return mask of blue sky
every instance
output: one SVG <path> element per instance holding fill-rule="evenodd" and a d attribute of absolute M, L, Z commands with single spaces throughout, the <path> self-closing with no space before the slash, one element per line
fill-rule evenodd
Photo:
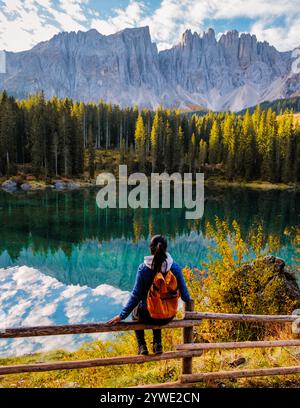
<path fill-rule="evenodd" d="M 128 27 L 149 26 L 153 40 L 157 43 L 159 49 L 168 48 L 178 43 L 183 32 L 187 29 L 201 33 L 211 27 L 215 29 L 217 37 L 227 30 L 236 29 L 241 32 L 250 32 L 256 35 L 259 40 L 266 40 L 280 50 L 291 50 L 300 44 L 300 0 L 149 0 L 0 0 L 0 50 L 20 51 L 30 48 L 38 42 L 47 40 L 60 31 L 85 31 L 94 27 L 100 32 L 107 35 Z"/>

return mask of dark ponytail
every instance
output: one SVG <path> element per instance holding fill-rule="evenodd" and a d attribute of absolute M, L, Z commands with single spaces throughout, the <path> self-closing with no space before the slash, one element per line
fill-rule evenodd
<path fill-rule="evenodd" d="M 161 235 L 155 235 L 151 240 L 150 246 L 151 254 L 154 255 L 151 267 L 154 273 L 155 274 L 161 271 L 163 263 L 166 262 L 167 258 L 167 240 Z"/>

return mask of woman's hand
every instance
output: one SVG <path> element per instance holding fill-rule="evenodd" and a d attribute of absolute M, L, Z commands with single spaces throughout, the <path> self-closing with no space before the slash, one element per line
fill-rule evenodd
<path fill-rule="evenodd" d="M 113 325 L 117 324 L 117 323 L 121 322 L 122 319 L 121 318 L 118 314 L 117 316 L 116 316 L 107 322 L 106 324 Z"/>

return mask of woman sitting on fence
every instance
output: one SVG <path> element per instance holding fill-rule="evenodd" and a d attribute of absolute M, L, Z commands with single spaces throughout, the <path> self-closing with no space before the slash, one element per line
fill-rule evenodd
<path fill-rule="evenodd" d="M 138 268 L 135 285 L 128 302 L 120 314 L 109 321 L 108 324 L 115 324 L 127 318 L 132 311 L 132 318 L 140 323 L 159 325 L 163 325 L 168 323 L 175 317 L 178 306 L 178 297 L 180 296 L 184 302 L 190 302 L 191 299 L 182 274 L 181 268 L 173 260 L 169 253 L 167 253 L 167 241 L 162 235 L 157 235 L 152 238 L 150 245 L 151 256 L 146 256 L 143 263 Z M 148 355 L 148 351 L 145 339 L 144 330 L 136 330 L 136 335 L 138 346 L 138 353 L 144 355 Z M 163 350 L 162 348 L 161 329 L 153 329 L 153 352 L 156 354 L 161 354 Z"/>

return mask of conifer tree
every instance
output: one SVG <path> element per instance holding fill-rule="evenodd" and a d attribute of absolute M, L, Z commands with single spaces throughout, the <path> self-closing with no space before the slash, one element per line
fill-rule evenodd
<path fill-rule="evenodd" d="M 221 163 L 225 171 L 225 177 L 230 180 L 235 178 L 268 180 L 272 182 L 283 182 L 299 181 L 300 143 L 300 125 L 294 122 L 294 117 L 288 109 L 289 105 L 282 102 L 276 104 L 276 110 L 269 109 L 267 112 L 258 106 L 252 115 L 247 111 L 242 115 L 209 112 L 203 117 L 197 115 L 189 116 L 176 111 L 165 110 L 161 107 L 153 114 L 148 110 L 139 111 L 137 107 L 123 109 L 100 101 L 98 105 L 91 103 L 87 104 L 74 102 L 68 98 L 61 100 L 56 97 L 47 102 L 42 92 L 19 102 L 5 92 L 0 95 L 0 175 L 10 175 L 16 172 L 18 164 L 29 163 L 37 176 L 77 176 L 83 174 L 84 154 L 89 158 L 94 155 L 90 141 L 92 133 L 93 149 L 118 149 L 121 163 L 130 162 L 132 169 L 146 169 L 151 163 L 153 172 L 193 171 L 205 169 L 205 162 L 213 164 Z M 92 164 L 89 169 L 93 172 Z M 281 110 L 280 115 L 275 114 Z"/>
<path fill-rule="evenodd" d="M 0 98 L 0 173 L 8 175 L 12 175 L 14 172 L 14 165 L 16 158 L 16 146 L 17 136 L 15 107 L 14 100 L 8 96 L 6 92 L 3 92 Z"/>
<path fill-rule="evenodd" d="M 151 132 L 151 151 L 152 171 L 153 173 L 158 171 L 159 150 L 160 135 L 161 129 L 161 124 L 160 117 L 158 109 L 155 114 Z"/>
<path fill-rule="evenodd" d="M 227 113 L 225 117 L 224 124 L 223 132 L 224 148 L 224 157 L 225 171 L 228 178 L 230 181 L 234 177 L 235 173 L 235 150 L 236 146 L 235 142 L 234 125 L 233 120 L 234 122 L 234 114 Z"/>
<path fill-rule="evenodd" d="M 60 109 L 59 134 L 61 139 L 62 149 L 62 174 L 66 177 L 72 176 L 72 149 L 75 147 L 72 143 L 72 133 L 71 108 L 71 102 L 67 97 L 61 102 Z"/>
<path fill-rule="evenodd" d="M 219 163 L 220 159 L 220 146 L 219 142 L 220 136 L 220 132 L 219 125 L 216 119 L 213 121 L 213 125 L 212 128 L 210 132 L 209 143 L 209 163 L 211 164 L 215 164 Z"/>
<path fill-rule="evenodd" d="M 167 120 L 165 131 L 165 136 L 166 144 L 164 157 L 165 167 L 166 172 L 171 173 L 173 168 L 173 146 L 174 148 L 173 139 L 173 133 L 170 124 L 171 123 Z"/>
<path fill-rule="evenodd" d="M 195 172 L 195 164 L 197 153 L 196 141 L 196 137 L 194 133 L 193 132 L 189 146 L 188 158 L 189 162 L 189 172 Z"/>
<path fill-rule="evenodd" d="M 203 171 L 207 158 L 207 143 L 202 139 L 201 138 L 199 145 L 199 170 L 202 171 Z"/>
<path fill-rule="evenodd" d="M 93 133 L 91 124 L 89 127 L 88 134 L 88 165 L 89 177 L 92 179 L 94 179 L 95 175 L 95 145 Z"/>
<path fill-rule="evenodd" d="M 136 154 L 140 170 L 143 171 L 145 170 L 146 156 L 146 130 L 144 124 L 143 118 L 141 113 L 140 113 L 137 120 L 136 124 L 135 135 L 135 140 Z"/>
<path fill-rule="evenodd" d="M 74 141 L 73 174 L 78 175 L 83 174 L 84 168 L 84 136 L 83 138 L 84 130 L 84 124 L 85 108 L 83 104 L 75 103 L 72 108 L 72 119 L 74 123 Z M 97 138 L 99 136 L 97 132 Z"/>
<path fill-rule="evenodd" d="M 184 134 L 183 130 L 181 126 L 179 126 L 178 133 L 178 142 L 177 144 L 178 148 L 176 158 L 176 160 L 178 164 L 178 172 L 182 173 L 183 171 L 185 158 L 184 141 Z"/>
<path fill-rule="evenodd" d="M 45 157 L 46 137 L 46 130 L 45 126 L 46 122 L 45 103 L 44 94 L 37 94 L 34 98 L 35 103 L 32 112 L 31 128 L 30 129 L 32 148 L 31 147 L 32 165 L 34 174 L 38 176 L 47 171 L 47 158 Z"/>
<path fill-rule="evenodd" d="M 295 126 L 294 133 L 294 161 L 293 165 L 291 162 L 291 166 L 293 169 L 292 181 L 296 182 L 300 182 L 300 122 L 298 121 Z"/>
<path fill-rule="evenodd" d="M 243 119 L 242 129 L 240 141 L 240 150 L 239 154 L 242 158 L 241 169 L 241 174 L 246 180 L 250 180 L 253 176 L 255 163 L 255 155 L 253 133 L 253 129 L 252 120 L 248 109 Z"/>
<path fill-rule="evenodd" d="M 278 119 L 278 144 L 279 154 L 278 156 L 281 164 L 280 169 L 281 167 L 281 172 L 280 177 L 283 182 L 287 182 L 292 179 L 292 167 L 291 165 L 293 157 L 293 116 L 287 111 Z"/>
<path fill-rule="evenodd" d="M 261 156 L 262 154 L 261 174 L 264 179 L 271 182 L 276 180 L 275 174 L 276 172 L 275 167 L 276 169 L 276 155 L 275 146 L 276 116 L 274 116 L 272 111 L 273 110 L 269 109 L 266 116 L 265 122 L 262 126 L 262 134 L 260 134 L 260 138 L 258 142 L 262 144 Z M 265 139 L 262 142 L 262 137 Z"/>

